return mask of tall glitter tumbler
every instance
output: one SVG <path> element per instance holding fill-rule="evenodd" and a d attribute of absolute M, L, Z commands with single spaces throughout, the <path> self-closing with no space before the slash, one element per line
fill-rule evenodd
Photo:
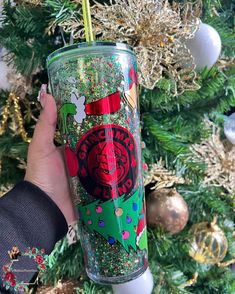
<path fill-rule="evenodd" d="M 145 272 L 148 266 L 147 257 L 147 240 L 145 214 L 144 192 L 142 176 L 139 111 L 138 106 L 138 84 L 136 58 L 131 48 L 124 44 L 107 42 L 90 42 L 71 46 L 60 49 L 50 55 L 47 62 L 52 93 L 56 99 L 58 108 L 59 124 L 65 148 L 65 153 L 68 170 L 76 197 L 79 216 L 79 226 L 87 273 L 90 278 L 98 283 L 112 284 L 123 283 L 136 278 Z"/>

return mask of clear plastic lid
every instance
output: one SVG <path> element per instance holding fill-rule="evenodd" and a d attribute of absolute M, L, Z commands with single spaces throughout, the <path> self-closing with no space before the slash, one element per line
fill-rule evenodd
<path fill-rule="evenodd" d="M 51 65 L 53 62 L 61 58 L 76 54 L 79 55 L 90 54 L 95 53 L 100 51 L 102 52 L 116 50 L 125 51 L 135 55 L 135 54 L 132 48 L 128 45 L 123 43 L 119 43 L 104 41 L 99 41 L 95 42 L 89 42 L 79 43 L 61 48 L 55 51 L 48 56 L 47 61 L 47 66 Z"/>

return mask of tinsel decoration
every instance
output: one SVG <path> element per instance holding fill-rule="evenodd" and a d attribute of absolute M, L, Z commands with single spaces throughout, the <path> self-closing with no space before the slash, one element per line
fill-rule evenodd
<path fill-rule="evenodd" d="M 228 247 L 228 242 L 225 235 L 223 231 L 217 224 L 217 217 L 215 217 L 212 222 L 204 222 L 193 225 L 189 232 L 190 237 L 191 235 L 190 244 L 190 248 L 189 255 L 196 261 L 200 263 L 207 264 L 219 264 L 225 257 L 227 253 Z"/>
<path fill-rule="evenodd" d="M 150 184 L 152 184 L 151 186 L 151 190 L 156 190 L 164 188 L 168 188 L 172 187 L 176 184 L 183 184 L 186 182 L 183 178 L 176 175 L 173 172 L 166 169 L 162 160 L 161 160 L 156 164 L 154 164 L 150 166 L 150 170 L 144 174 L 144 185 L 146 186 Z"/>
<path fill-rule="evenodd" d="M 221 128 L 212 122 L 206 119 L 205 124 L 207 129 L 211 130 L 211 135 L 206 139 L 199 144 L 192 145 L 191 150 L 194 156 L 192 161 L 201 161 L 205 162 L 207 166 L 205 172 L 204 182 L 203 182 L 205 186 L 215 186 L 222 187 L 228 192 L 232 194 L 231 197 L 235 191 L 235 146 L 231 145 L 225 139 L 224 142 L 221 138 Z"/>
<path fill-rule="evenodd" d="M 30 143 L 31 139 L 29 138 L 27 133 L 24 127 L 23 121 L 23 117 L 21 112 L 20 105 L 19 103 L 20 99 L 15 93 L 10 93 L 5 106 L 2 112 L 2 118 L 0 122 L 0 136 L 4 134 L 6 132 L 8 119 L 11 117 L 11 105 L 13 105 L 14 117 L 17 127 L 17 133 L 19 133 L 24 141 L 28 143 Z"/>
<path fill-rule="evenodd" d="M 132 46 L 137 55 L 139 71 L 139 80 L 141 85 L 148 89 L 153 89 L 162 77 L 170 78 L 172 85 L 170 90 L 173 95 L 177 95 L 187 90 L 195 90 L 199 87 L 195 81 L 196 75 L 193 59 L 183 40 L 188 39 L 193 37 L 199 25 L 200 21 L 199 17 L 201 12 L 201 1 L 198 0 L 193 3 L 178 4 L 174 3 L 171 5 L 168 1 L 152 0 L 118 0 L 114 2 L 110 0 L 110 5 L 97 3 L 92 8 L 92 19 L 94 32 L 98 39 L 103 40 L 110 40 L 118 42 L 125 42 Z M 58 23 L 66 32 L 72 34 L 75 40 L 79 38 L 84 39 L 84 32 L 82 20 L 71 18 Z"/>

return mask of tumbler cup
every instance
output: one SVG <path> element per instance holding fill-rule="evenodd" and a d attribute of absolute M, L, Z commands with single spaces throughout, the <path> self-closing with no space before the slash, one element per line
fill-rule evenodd
<path fill-rule="evenodd" d="M 144 189 L 142 175 L 140 127 L 138 96 L 138 83 L 136 57 L 131 48 L 125 44 L 108 42 L 90 42 L 70 46 L 57 50 L 48 57 L 47 64 L 51 90 L 57 102 L 59 126 L 65 150 L 65 157 L 77 208 L 79 216 L 79 227 L 81 242 L 84 254 L 87 274 L 93 280 L 100 283 L 111 284 L 123 283 L 136 278 L 145 272 L 148 266 L 147 255 L 147 237 L 145 215 Z"/>

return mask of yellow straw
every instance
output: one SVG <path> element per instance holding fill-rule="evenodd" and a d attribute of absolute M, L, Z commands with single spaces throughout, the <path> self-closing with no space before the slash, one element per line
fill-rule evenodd
<path fill-rule="evenodd" d="M 89 0 L 82 0 L 82 6 L 83 14 L 84 24 L 85 32 L 86 42 L 89 42 L 94 41 L 93 31 L 92 27 L 91 16 L 90 5 Z"/>

